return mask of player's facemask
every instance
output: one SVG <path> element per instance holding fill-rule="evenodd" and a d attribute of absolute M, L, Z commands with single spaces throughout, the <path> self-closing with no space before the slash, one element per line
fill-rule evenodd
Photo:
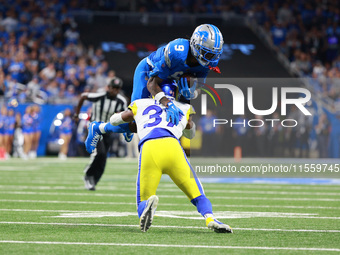
<path fill-rule="evenodd" d="M 202 66 L 216 66 L 223 51 L 223 37 L 221 33 L 217 27 L 213 25 L 208 24 L 204 24 L 197 27 L 194 32 L 190 40 L 191 51 L 194 56 Z"/>

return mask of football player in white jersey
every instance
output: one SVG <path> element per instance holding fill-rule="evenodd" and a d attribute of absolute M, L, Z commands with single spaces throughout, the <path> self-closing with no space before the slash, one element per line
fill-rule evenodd
<path fill-rule="evenodd" d="M 181 112 L 172 101 L 167 98 L 160 87 L 163 82 L 167 79 L 171 79 L 178 80 L 179 93 L 188 100 L 195 98 L 195 86 L 189 88 L 184 77 L 181 75 L 187 74 L 200 80 L 199 84 L 203 84 L 210 70 L 220 73 L 218 66 L 219 60 L 223 51 L 223 37 L 221 31 L 215 26 L 211 24 L 202 24 L 195 29 L 190 39 L 178 38 L 159 48 L 141 61 L 135 69 L 133 81 L 133 89 L 131 97 L 131 102 L 139 99 L 152 97 L 167 107 L 167 116 L 168 120 L 177 125 L 179 121 L 179 116 Z M 131 140 L 133 135 L 128 125 L 122 125 L 120 131 L 116 129 L 107 130 L 107 132 L 120 132 L 124 133 L 125 138 L 127 141 Z M 90 154 L 95 148 L 96 138 L 90 136 L 88 140 L 90 144 L 86 146 L 92 147 Z"/>
<path fill-rule="evenodd" d="M 178 125 L 174 125 L 167 116 L 166 111 L 167 108 L 157 100 L 153 99 L 140 99 L 132 102 L 126 111 L 112 115 L 110 119 L 110 123 L 101 123 L 91 122 L 89 129 L 89 133 L 96 133 L 100 139 L 100 134 L 104 134 L 108 125 L 118 125 L 135 120 L 137 127 L 137 133 L 140 139 L 139 148 L 140 151 L 137 181 L 137 197 L 138 215 L 140 218 L 140 226 L 142 231 L 146 232 L 152 224 L 153 217 L 158 203 L 158 198 L 156 192 L 162 174 L 168 174 L 174 182 L 187 196 L 191 202 L 196 206 L 198 211 L 205 218 L 207 227 L 219 233 L 232 233 L 232 229 L 227 225 L 215 219 L 212 210 L 212 206 L 208 198 L 205 196 L 203 188 L 188 160 L 180 144 L 179 139 L 182 135 L 190 139 L 194 137 L 195 133 L 195 124 L 191 119 L 191 115 L 195 113 L 191 105 L 178 102 L 174 100 L 177 87 L 176 83 L 162 84 L 162 90 L 184 114 L 180 116 Z"/>

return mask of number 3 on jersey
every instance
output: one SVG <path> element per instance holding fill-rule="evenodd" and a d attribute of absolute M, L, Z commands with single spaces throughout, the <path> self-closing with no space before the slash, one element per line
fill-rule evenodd
<path fill-rule="evenodd" d="M 157 126 L 160 122 L 161 124 L 162 119 L 161 115 L 163 111 L 162 108 L 156 105 L 152 105 L 150 106 L 149 106 L 144 110 L 142 115 L 146 115 L 150 113 L 149 112 L 153 110 L 156 112 L 150 115 L 149 116 L 149 120 L 154 119 L 154 121 L 150 123 L 145 124 L 143 128 Z M 166 126 L 172 127 L 175 125 L 171 122 L 168 122 L 168 125 Z M 180 114 L 179 121 L 181 121 L 181 120 L 183 116 L 184 115 Z"/>

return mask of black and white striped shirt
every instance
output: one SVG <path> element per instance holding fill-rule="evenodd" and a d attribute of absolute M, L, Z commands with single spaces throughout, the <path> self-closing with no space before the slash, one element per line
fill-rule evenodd
<path fill-rule="evenodd" d="M 116 98 L 110 98 L 108 93 L 106 92 L 102 92 L 98 93 L 90 93 L 87 95 L 88 101 L 94 102 L 92 106 L 91 122 L 94 121 L 98 121 L 109 122 L 111 116 L 115 113 L 123 111 L 127 108 L 127 102 L 125 98 L 121 95 L 119 93 Z"/>

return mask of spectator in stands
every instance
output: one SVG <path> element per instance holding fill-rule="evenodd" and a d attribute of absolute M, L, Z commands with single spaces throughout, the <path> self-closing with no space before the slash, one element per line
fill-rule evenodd
<path fill-rule="evenodd" d="M 42 80 L 47 81 L 47 82 L 53 80 L 55 78 L 56 74 L 56 72 L 55 67 L 53 62 L 49 62 L 45 68 L 40 72 L 40 76 Z"/>
<path fill-rule="evenodd" d="M 32 128 L 33 126 L 32 139 L 32 144 L 31 151 L 30 153 L 32 158 L 36 158 L 37 156 L 37 151 L 39 146 L 39 142 L 41 135 L 41 124 L 42 118 L 41 113 L 41 109 L 39 105 L 33 105 L 32 108 L 32 115 L 33 123 Z"/>
<path fill-rule="evenodd" d="M 284 154 L 282 142 L 283 138 L 282 136 L 283 132 L 282 124 L 278 121 L 274 121 L 272 125 L 273 126 L 268 129 L 268 155 L 272 157 L 276 155 L 282 156 Z M 280 120 L 280 116 L 278 112 L 274 112 L 271 119 L 273 119 Z"/>
<path fill-rule="evenodd" d="M 22 118 L 22 129 L 24 137 L 24 153 L 23 157 L 24 159 L 28 159 L 29 153 L 31 149 L 32 145 L 33 131 L 33 121 L 34 121 L 32 117 L 32 108 L 31 106 L 27 106 L 25 110 L 25 113 Z"/>
<path fill-rule="evenodd" d="M 283 24 L 283 23 L 278 21 L 273 27 L 272 25 L 271 31 L 273 42 L 273 43 L 275 46 L 279 46 L 281 43 L 281 42 L 285 41 L 287 33 L 287 31 Z"/>
<path fill-rule="evenodd" d="M 262 157 L 267 156 L 267 152 L 266 149 L 268 145 L 267 142 L 267 123 L 263 120 L 263 116 L 257 115 L 255 115 L 255 119 L 261 120 L 265 123 L 261 126 L 257 127 L 256 126 L 253 130 L 255 134 L 256 148 L 257 156 Z M 254 124 L 257 125 L 261 125 L 259 124 Z"/>
<path fill-rule="evenodd" d="M 26 158 L 23 150 L 24 140 L 24 138 L 22 130 L 22 118 L 20 113 L 18 111 L 15 115 L 15 127 L 13 143 L 13 157 L 19 157 L 24 159 Z"/>
<path fill-rule="evenodd" d="M 318 147 L 319 157 L 322 158 L 327 158 L 328 156 L 328 149 L 329 139 L 330 125 L 326 114 L 321 114 L 319 118 L 319 121 L 315 128 L 317 136 Z"/>
<path fill-rule="evenodd" d="M 202 156 L 210 156 L 216 154 L 216 150 L 217 138 L 216 134 L 218 130 L 218 127 L 214 127 L 213 124 L 213 120 L 217 118 L 216 117 L 214 113 L 210 110 L 208 108 L 206 115 L 201 117 L 200 121 L 199 122 L 199 129 L 202 133 Z"/>
<path fill-rule="evenodd" d="M 6 122 L 5 123 L 5 135 L 6 153 L 6 157 L 9 158 L 12 151 L 12 147 L 14 134 L 15 122 L 14 110 L 12 109 L 8 109 Z"/>
<path fill-rule="evenodd" d="M 6 106 L 2 106 L 0 112 L 0 153 L 1 157 L 5 157 L 6 152 L 5 135 L 5 125 L 7 118 L 7 110 Z"/>
<path fill-rule="evenodd" d="M 60 139 L 64 140 L 63 141 L 63 142 L 60 149 L 59 156 L 60 159 L 65 160 L 67 157 L 68 150 L 72 135 L 72 128 L 73 122 L 71 116 L 71 111 L 70 109 L 66 109 L 64 112 L 64 117 L 62 121 L 62 123 L 60 127 Z"/>
<path fill-rule="evenodd" d="M 248 120 L 245 115 L 242 115 L 233 120 L 233 124 L 232 129 L 233 127 L 232 135 L 235 141 L 235 147 L 240 147 L 242 152 L 242 155 L 247 155 L 247 143 L 250 135 L 249 132 L 249 127 L 247 124 Z"/>

